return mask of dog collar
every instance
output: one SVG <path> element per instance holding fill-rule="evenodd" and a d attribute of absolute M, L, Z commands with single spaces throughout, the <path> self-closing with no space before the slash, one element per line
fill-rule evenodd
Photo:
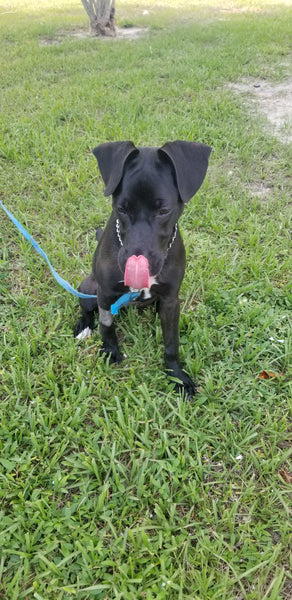
<path fill-rule="evenodd" d="M 176 238 L 178 226 L 177 222 L 174 227 L 174 230 L 172 236 L 168 245 L 168 251 L 171 248 Z M 120 230 L 120 226 L 119 219 L 116 219 L 116 229 L 117 237 L 121 246 L 123 246 L 123 243 L 121 237 Z"/>

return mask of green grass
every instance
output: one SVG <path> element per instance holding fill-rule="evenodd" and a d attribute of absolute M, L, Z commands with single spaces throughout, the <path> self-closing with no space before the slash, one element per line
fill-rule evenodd
<path fill-rule="evenodd" d="M 105 223 L 110 213 L 110 201 L 103 198 L 103 185 L 90 149 L 106 140 L 131 139 L 138 144 L 160 145 L 171 139 L 197 140 L 213 146 L 209 173 L 200 192 L 187 206 L 180 223 L 188 254 L 187 270 L 181 292 L 181 356 L 188 372 L 198 381 L 199 392 L 191 404 L 181 401 L 163 372 L 161 328 L 155 311 L 130 308 L 116 319 L 122 352 L 127 355 L 121 366 L 106 366 L 99 357 L 99 334 L 81 343 L 74 342 L 71 331 L 78 316 L 78 301 L 57 286 L 43 261 L 2 213 L 0 217 L 1 234 L 0 457 L 0 597 L 6 600 L 64 600 L 68 598 L 116 600 L 283 600 L 291 599 L 291 486 L 280 474 L 291 472 L 291 214 L 291 147 L 273 135 L 264 117 L 228 87 L 228 83 L 257 78 L 275 83 L 291 79 L 291 12 L 287 2 L 241 1 L 189 2 L 185 15 L 179 10 L 186 2 L 117 2 L 118 23 L 149 26 L 148 36 L 136 41 L 77 39 L 67 34 L 88 28 L 87 16 L 78 0 L 33 3 L 16 1 L 2 8 L 1 33 L 0 198 L 37 239 L 59 273 L 76 287 L 90 267 L 95 244 L 95 228 Z M 265 381 L 257 376 L 265 369 L 283 376 Z M 254 190 L 262 185 L 271 189 L 264 199 Z"/>

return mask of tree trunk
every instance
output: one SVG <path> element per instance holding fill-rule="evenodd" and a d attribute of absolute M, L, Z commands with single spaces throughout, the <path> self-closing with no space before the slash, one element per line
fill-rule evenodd
<path fill-rule="evenodd" d="M 114 22 L 115 12 L 115 0 L 81 0 L 84 7 L 86 11 L 90 21 L 90 31 L 93 36 L 109 36 L 113 37 L 116 35 L 116 31 Z"/>

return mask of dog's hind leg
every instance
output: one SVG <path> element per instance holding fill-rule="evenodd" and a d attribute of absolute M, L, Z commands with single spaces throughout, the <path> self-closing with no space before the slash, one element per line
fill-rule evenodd
<path fill-rule="evenodd" d="M 98 227 L 96 230 L 96 238 L 98 242 L 100 241 L 103 234 L 103 230 L 104 231 L 102 228 Z"/>
<path fill-rule="evenodd" d="M 83 339 L 90 336 L 94 327 L 94 313 L 98 311 L 97 294 L 97 283 L 92 274 L 90 276 L 83 280 L 78 289 L 82 293 L 92 295 L 96 295 L 96 298 L 80 299 L 80 303 L 82 314 L 76 325 L 74 329 L 74 337 L 78 339 Z"/>

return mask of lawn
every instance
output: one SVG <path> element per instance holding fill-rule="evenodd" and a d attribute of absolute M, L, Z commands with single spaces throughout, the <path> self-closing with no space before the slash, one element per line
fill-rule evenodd
<path fill-rule="evenodd" d="M 1 7 L 0 199 L 42 246 L 59 274 L 76 287 L 90 269 L 97 226 L 104 226 L 111 210 L 111 200 L 103 198 L 103 185 L 91 149 L 100 142 L 131 139 L 138 145 L 161 145 L 168 140 L 183 139 L 208 143 L 213 149 L 207 178 L 195 198 L 187 205 L 180 222 L 189 260 L 181 292 L 181 356 L 186 369 L 198 383 L 198 395 L 189 403 L 178 396 L 164 372 L 160 322 L 154 310 L 129 308 L 116 319 L 121 348 L 126 357 L 120 366 L 105 364 L 99 356 L 100 339 L 97 328 L 90 339 L 77 343 L 71 334 L 79 313 L 78 301 L 55 283 L 45 262 L 20 235 L 0 207 L 1 246 L 0 259 L 0 389 L 1 411 L 0 440 L 0 598 L 7 600 L 64 600 L 68 598 L 115 600 L 292 600 L 291 529 L 291 271 L 291 148 L 288 120 L 276 131 L 254 98 L 255 87 L 267 83 L 273 88 L 291 81 L 291 3 L 256 0 L 181 1 L 117 0 L 117 20 L 120 31 L 143 27 L 143 35 L 136 39 L 95 39 L 87 36 L 88 20 L 80 0 L 7 1 Z M 234 87 L 249 84 L 252 93 L 240 93 Z"/>

